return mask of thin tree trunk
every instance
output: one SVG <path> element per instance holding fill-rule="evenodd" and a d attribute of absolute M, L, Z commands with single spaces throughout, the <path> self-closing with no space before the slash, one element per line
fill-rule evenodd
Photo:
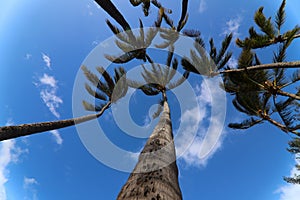
<path fill-rule="evenodd" d="M 182 196 L 178 181 L 178 170 L 176 162 L 176 157 L 172 129 L 172 125 L 170 117 L 170 112 L 168 104 L 165 98 L 163 111 L 159 121 L 140 154 L 138 162 L 130 176 L 118 195 L 117 200 L 181 200 Z"/>
<path fill-rule="evenodd" d="M 109 101 L 102 109 L 101 111 L 95 114 L 88 115 L 81 117 L 63 120 L 47 122 L 34 123 L 30 124 L 24 124 L 13 126 L 8 126 L 0 127 L 0 141 L 11 139 L 19 137 L 47 131 L 63 128 L 78 124 L 97 118 L 101 116 L 105 110 L 109 107 L 111 103 Z"/>
<path fill-rule="evenodd" d="M 131 29 L 129 24 L 127 22 L 123 16 L 111 1 L 112 0 L 95 0 L 96 3 L 103 9 L 113 18 L 121 25 L 125 32 L 126 31 Z"/>

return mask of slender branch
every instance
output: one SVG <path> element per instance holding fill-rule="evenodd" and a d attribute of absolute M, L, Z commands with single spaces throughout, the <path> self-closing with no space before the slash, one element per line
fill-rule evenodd
<path fill-rule="evenodd" d="M 283 96 L 290 97 L 294 99 L 300 100 L 300 96 L 293 94 L 280 90 L 278 90 L 277 93 L 278 94 Z"/>
<path fill-rule="evenodd" d="M 11 139 L 19 137 L 47 131 L 63 128 L 82 123 L 99 117 L 103 114 L 105 110 L 109 108 L 109 107 L 111 103 L 110 100 L 98 113 L 70 119 L 54 121 L 50 122 L 44 122 L 28 124 L 24 124 L 12 126 L 8 126 L 0 127 L 0 141 Z"/>
<path fill-rule="evenodd" d="M 252 66 L 247 67 L 239 69 L 231 69 L 218 72 L 214 72 L 210 75 L 212 76 L 216 76 L 216 75 L 229 73 L 240 72 L 251 70 L 261 70 L 266 69 L 283 68 L 300 68 L 300 61 L 296 61 L 292 62 L 280 62 L 276 63 L 264 64 Z"/>
<path fill-rule="evenodd" d="M 260 115 L 263 119 L 268 121 L 270 123 L 276 126 L 283 131 L 287 133 L 290 132 L 298 136 L 300 136 L 300 133 L 294 130 L 289 129 L 289 128 L 282 124 L 274 120 L 268 115 L 261 113 L 260 114 Z"/>

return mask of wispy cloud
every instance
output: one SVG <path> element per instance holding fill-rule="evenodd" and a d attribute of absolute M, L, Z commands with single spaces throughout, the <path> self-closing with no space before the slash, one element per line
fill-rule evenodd
<path fill-rule="evenodd" d="M 206 0 L 200 0 L 199 9 L 198 9 L 200 13 L 202 13 L 207 9 L 207 5 Z"/>
<path fill-rule="evenodd" d="M 205 166 L 207 162 L 213 155 L 222 145 L 222 136 L 219 135 L 224 134 L 223 127 L 224 125 L 222 120 L 224 112 L 224 108 L 220 108 L 219 114 L 213 114 L 210 116 L 209 108 L 216 105 L 212 105 L 212 98 L 216 98 L 220 95 L 217 93 L 224 92 L 219 89 L 211 90 L 213 87 L 209 87 L 203 82 L 200 86 L 196 87 L 198 106 L 192 108 L 184 112 L 181 117 L 181 122 L 180 126 L 182 126 L 181 131 L 185 134 L 182 134 L 175 140 L 177 153 L 182 155 L 181 158 L 190 166 L 194 166 L 198 167 Z"/>
<path fill-rule="evenodd" d="M 25 56 L 25 59 L 28 60 L 32 57 L 32 54 L 27 53 Z"/>
<path fill-rule="evenodd" d="M 23 185 L 24 189 L 27 189 L 33 185 L 37 185 L 38 183 L 36 179 L 34 178 L 32 178 L 24 177 Z"/>
<path fill-rule="evenodd" d="M 39 184 L 37 180 L 34 178 L 32 178 L 24 177 L 23 184 L 23 188 L 29 192 L 30 192 L 30 196 L 28 193 L 28 196 L 25 196 L 25 200 L 29 199 L 32 200 L 36 200 L 38 199 L 37 195 L 37 191 L 35 187 L 35 186 Z"/>
<path fill-rule="evenodd" d="M 226 22 L 226 27 L 224 29 L 222 34 L 225 35 L 232 33 L 235 38 L 239 36 L 240 35 L 239 30 L 240 24 L 241 26 L 242 18 L 239 16 L 236 17 L 231 19 Z"/>
<path fill-rule="evenodd" d="M 51 69 L 51 58 L 47 55 L 43 53 L 42 54 L 42 58 L 48 68 Z"/>
<path fill-rule="evenodd" d="M 0 144 L 0 200 L 4 200 L 8 199 L 6 192 L 5 184 L 9 181 L 9 171 L 8 167 L 10 164 L 18 162 L 19 160 L 20 155 L 25 152 L 28 152 L 28 149 L 22 149 L 16 145 L 15 140 L 5 140 L 7 141 L 2 141 Z M 12 125 L 12 121 L 10 119 L 9 122 L 5 124 L 8 125 Z"/>
<path fill-rule="evenodd" d="M 45 104 L 53 115 L 58 118 L 60 117 L 60 115 L 57 110 L 59 107 L 63 102 L 63 100 L 59 97 L 57 95 L 58 86 L 57 85 L 57 81 L 54 76 L 51 76 L 47 74 L 43 74 L 43 76 L 38 78 L 39 79 L 39 83 L 34 84 L 39 88 L 41 88 L 40 95 L 40 96 Z"/>
<path fill-rule="evenodd" d="M 43 77 L 39 77 L 41 78 L 39 79 L 41 83 L 41 84 L 48 85 L 51 87 L 55 88 L 56 87 L 58 86 L 56 84 L 57 82 L 53 76 L 49 76 L 48 74 L 43 74 Z"/>
<path fill-rule="evenodd" d="M 63 143 L 63 140 L 60 134 L 59 135 L 59 131 L 55 130 L 51 130 L 53 131 L 49 131 L 53 136 L 57 144 L 60 145 Z"/>
<path fill-rule="evenodd" d="M 287 183 L 280 188 L 275 192 L 280 193 L 280 199 L 278 200 L 298 200 L 300 196 L 300 186 L 296 184 L 291 184 Z M 290 173 L 290 177 L 293 177 L 296 173 L 296 175 L 300 175 L 300 172 L 295 168 L 297 167 L 293 167 Z M 299 166 L 300 162 L 299 160 L 297 161 L 296 159 L 296 162 Z"/>

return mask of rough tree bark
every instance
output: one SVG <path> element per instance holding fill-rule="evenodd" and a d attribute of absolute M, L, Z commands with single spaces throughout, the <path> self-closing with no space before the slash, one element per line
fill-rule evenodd
<path fill-rule="evenodd" d="M 176 162 L 176 156 L 173 138 L 172 126 L 169 107 L 167 102 L 165 99 L 163 106 L 163 111 L 159 121 L 144 147 L 139 157 L 138 162 L 133 170 L 124 186 L 122 188 L 117 198 L 119 200 L 182 200 L 182 195 L 178 181 L 178 170 Z"/>

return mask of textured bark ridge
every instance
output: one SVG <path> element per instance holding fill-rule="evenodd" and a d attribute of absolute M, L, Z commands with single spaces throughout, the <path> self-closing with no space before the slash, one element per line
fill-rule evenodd
<path fill-rule="evenodd" d="M 139 157 L 138 163 L 120 192 L 117 198 L 119 200 L 181 200 L 182 196 L 178 181 L 178 170 L 176 162 L 175 148 L 173 140 L 172 125 L 170 118 L 170 113 L 167 101 L 164 101 L 164 109 L 158 124 L 157 125 L 151 135 L 144 147 Z"/>

